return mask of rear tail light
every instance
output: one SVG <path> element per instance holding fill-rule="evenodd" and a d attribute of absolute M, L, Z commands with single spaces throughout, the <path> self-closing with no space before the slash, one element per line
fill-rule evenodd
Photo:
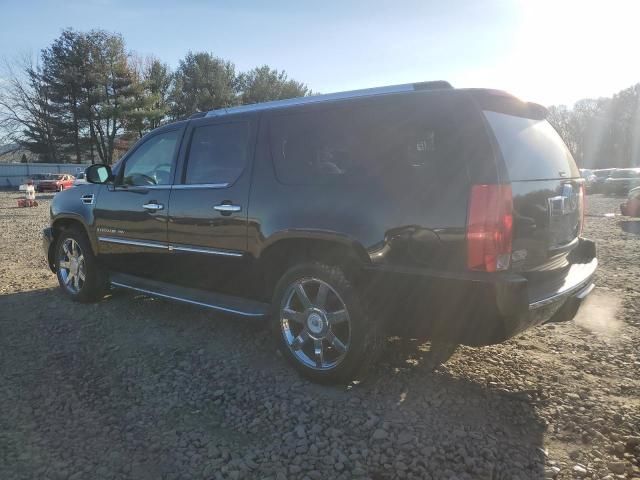
<path fill-rule="evenodd" d="M 493 184 L 491 185 L 476 185 L 472 186 L 469 204 L 466 236 L 467 240 L 467 265 L 470 270 L 493 272 L 509 269 L 512 246 L 513 210 L 512 190 L 510 185 Z"/>
<path fill-rule="evenodd" d="M 584 228 L 585 218 L 585 188 L 584 184 L 580 184 L 578 196 L 578 206 L 580 213 L 580 225 L 578 231 L 578 235 L 581 236 Z"/>

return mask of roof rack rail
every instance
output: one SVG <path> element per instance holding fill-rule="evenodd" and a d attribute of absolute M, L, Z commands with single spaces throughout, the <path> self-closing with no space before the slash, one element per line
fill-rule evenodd
<path fill-rule="evenodd" d="M 413 84 L 415 90 L 420 90 L 443 89 L 453 89 L 452 85 L 447 81 L 440 80 L 436 81 L 432 81 L 418 82 Z"/>
<path fill-rule="evenodd" d="M 453 89 L 450 83 L 446 81 L 438 80 L 372 88 L 318 95 L 279 100 L 212 110 L 206 113 L 206 117 L 220 116 L 224 115 L 289 107 L 308 104 L 334 101 L 353 98 L 374 96 L 414 91 L 431 90 L 448 90 Z"/>
<path fill-rule="evenodd" d="M 194 113 L 190 116 L 187 118 L 192 119 L 201 118 L 206 116 L 207 114 L 207 112 L 197 112 L 195 113 Z"/>

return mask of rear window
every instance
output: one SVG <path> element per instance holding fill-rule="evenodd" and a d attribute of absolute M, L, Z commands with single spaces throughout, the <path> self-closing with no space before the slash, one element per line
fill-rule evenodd
<path fill-rule="evenodd" d="M 414 181 L 429 182 L 440 181 L 449 173 L 460 174 L 460 164 L 463 160 L 460 143 L 460 124 L 454 121 L 451 111 L 436 100 L 414 98 L 389 99 L 278 115 L 271 118 L 270 141 L 276 176 L 284 184 L 323 184 L 360 182 L 371 177 L 390 180 L 410 179 Z"/>
<path fill-rule="evenodd" d="M 580 177 L 578 169 L 568 149 L 561 138 L 552 126 L 545 120 L 538 120 L 491 111 L 483 112 L 494 133 L 500 148 L 511 181 L 520 181 Z"/>

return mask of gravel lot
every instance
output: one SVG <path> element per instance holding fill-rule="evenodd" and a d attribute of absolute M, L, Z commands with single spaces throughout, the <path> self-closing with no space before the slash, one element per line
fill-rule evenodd
<path fill-rule="evenodd" d="M 619 199 L 589 196 L 586 235 L 598 241 L 601 262 L 597 288 L 575 323 L 539 327 L 502 345 L 476 349 L 461 348 L 443 370 L 429 375 L 421 358 L 427 347 L 413 341 L 393 341 L 371 375 L 345 388 L 317 386 L 301 379 L 276 353 L 262 324 L 218 316 L 207 311 L 120 292 L 96 305 L 74 305 L 58 292 L 55 277 L 45 266 L 39 232 L 48 222 L 49 196 L 42 196 L 38 208 L 17 209 L 15 192 L 0 192 L 0 479 L 308 478 L 455 478 L 459 479 L 566 478 L 640 478 L 640 233 L 640 221 L 601 215 L 617 211 Z"/>

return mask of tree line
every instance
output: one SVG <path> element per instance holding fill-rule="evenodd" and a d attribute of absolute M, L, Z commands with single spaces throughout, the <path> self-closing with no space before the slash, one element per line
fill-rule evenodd
<path fill-rule="evenodd" d="M 614 94 L 611 98 L 584 99 L 575 103 L 572 108 L 563 105 L 550 107 L 548 119 L 564 140 L 579 166 L 583 168 L 632 167 L 640 167 L 640 83 Z"/>
<path fill-rule="evenodd" d="M 167 64 L 152 56 L 144 58 L 127 51 L 122 35 L 99 30 L 84 32 L 67 29 L 46 48 L 42 50 L 36 61 L 25 59 L 18 62 L 5 62 L 4 80 L 0 85 L 0 126 L 8 140 L 18 143 L 47 162 L 97 162 L 110 164 L 117 159 L 117 151 L 124 149 L 132 140 L 165 123 L 185 118 L 196 112 L 237 105 L 309 95 L 311 91 L 304 83 L 289 79 L 286 73 L 264 65 L 245 72 L 238 72 L 233 63 L 205 52 L 188 52 L 174 71 Z"/>

